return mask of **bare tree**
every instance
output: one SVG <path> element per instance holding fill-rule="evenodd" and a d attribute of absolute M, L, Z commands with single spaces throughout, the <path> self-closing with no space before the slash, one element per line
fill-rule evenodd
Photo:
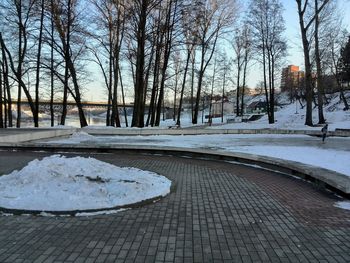
<path fill-rule="evenodd" d="M 9 46 L 5 43 L 6 41 L 2 33 L 0 33 L 0 40 L 2 48 L 5 52 L 9 62 L 9 66 L 18 85 L 17 94 L 17 119 L 16 126 L 18 129 L 21 125 L 21 111 L 22 89 L 24 92 L 32 113 L 35 126 L 39 125 L 35 114 L 36 110 L 35 105 L 28 87 L 23 77 L 24 73 L 24 65 L 28 50 L 28 39 L 29 35 L 28 31 L 30 20 L 35 2 L 35 0 L 33 0 L 22 2 L 22 0 L 14 1 L 16 0 L 7 0 L 2 7 L 7 9 L 8 14 L 7 19 L 9 26 L 17 30 L 17 34 L 14 34 L 15 38 L 17 41 L 17 52 L 14 44 Z M 12 40 L 6 39 L 13 44 Z"/>
<path fill-rule="evenodd" d="M 167 75 L 166 75 L 168 67 L 170 55 L 172 50 L 173 44 L 174 29 L 176 18 L 178 14 L 177 9 L 178 11 L 178 0 L 168 0 L 166 7 L 166 16 L 164 28 L 166 30 L 164 42 L 164 48 L 162 62 L 161 74 L 162 76 L 160 84 L 160 89 L 158 98 L 157 109 L 157 113 L 155 123 L 156 126 L 159 126 L 160 122 L 161 110 L 163 104 L 164 98 L 164 93 L 165 83 Z"/>
<path fill-rule="evenodd" d="M 341 77 L 340 77 L 342 81 L 345 85 L 346 82 L 349 89 L 350 85 L 350 36 L 348 36 L 347 42 L 342 46 L 340 54 L 339 65 L 338 63 L 339 69 L 339 73 Z M 343 95 L 343 101 L 346 101 L 344 94 Z M 344 104 L 347 105 L 347 103 Z"/>
<path fill-rule="evenodd" d="M 346 47 L 345 46 L 344 40 L 346 40 L 345 34 L 340 35 L 342 36 L 338 36 L 334 35 L 330 37 L 331 49 L 331 71 L 336 80 L 338 89 L 340 93 L 340 99 L 343 101 L 344 105 L 344 110 L 349 110 L 349 103 L 348 103 L 343 90 L 342 79 L 342 59 L 341 55 L 345 52 L 341 52 L 342 48 Z"/>
<path fill-rule="evenodd" d="M 255 36 L 255 47 L 259 55 L 258 58 L 262 64 L 263 70 L 263 77 L 268 116 L 268 120 L 270 124 L 275 122 L 274 116 L 275 98 L 275 81 L 277 68 L 280 61 L 284 58 L 286 50 L 286 42 L 283 36 L 283 33 L 285 29 L 285 25 L 282 13 L 283 9 L 280 0 L 258 0 L 256 1 L 251 1 L 250 6 L 250 10 L 249 21 L 252 27 L 253 33 Z"/>
<path fill-rule="evenodd" d="M 41 59 L 42 48 L 43 38 L 44 16 L 45 8 L 45 1 L 41 0 L 40 3 L 39 7 L 40 11 L 39 32 L 38 39 L 38 46 L 36 62 L 36 72 L 35 93 L 35 105 L 34 120 L 36 120 L 34 124 L 36 128 L 37 127 L 39 126 L 39 121 L 38 123 L 39 117 L 39 91 L 40 79 Z"/>
<path fill-rule="evenodd" d="M 237 5 L 236 1 L 232 0 L 202 1 L 196 1 L 197 11 L 200 15 L 198 16 L 199 28 L 199 32 L 198 36 L 199 40 L 200 62 L 200 67 L 198 71 L 198 81 L 194 111 L 192 123 L 197 125 L 199 107 L 204 75 L 206 70 L 214 54 L 219 38 L 226 33 L 228 28 L 232 27 L 235 18 Z"/>
<path fill-rule="evenodd" d="M 6 53 L 1 41 L 0 42 L 2 59 L 1 63 L 3 88 L 3 92 L 5 117 L 4 122 L 5 120 L 5 127 L 13 127 L 12 110 L 12 101 L 10 85 L 9 80 L 9 67 L 6 55 Z M 8 121 L 8 125 L 6 124 Z"/>
<path fill-rule="evenodd" d="M 242 86 L 241 105 L 241 113 L 243 117 L 244 109 L 244 100 L 245 92 L 246 80 L 248 72 L 248 68 L 249 64 L 250 63 L 253 56 L 252 51 L 253 40 L 252 39 L 252 34 L 251 29 L 248 24 L 245 24 L 243 32 L 243 36 L 244 42 L 243 46 L 244 50 L 243 63 L 243 79 Z"/>
<path fill-rule="evenodd" d="M 146 69 L 145 57 L 146 51 L 146 43 L 147 19 L 149 16 L 150 12 L 157 4 L 157 0 L 135 0 L 130 8 L 130 14 L 132 14 L 132 20 L 131 20 L 133 31 L 133 35 L 136 40 L 136 50 L 135 54 L 136 58 L 135 66 L 134 87 L 134 108 L 132 122 L 131 127 L 144 127 L 145 94 L 146 88 L 147 88 L 146 83 L 145 73 Z"/>
<path fill-rule="evenodd" d="M 79 24 L 78 11 L 78 0 L 69 0 L 65 3 L 58 0 L 53 2 L 53 16 L 55 24 L 55 27 L 58 33 L 61 44 L 61 49 L 64 57 L 65 67 L 64 81 L 63 108 L 61 123 L 63 126 L 65 123 L 66 107 L 68 91 L 71 94 L 76 103 L 78 110 L 79 118 L 81 127 L 88 126 L 82 106 L 81 95 L 81 89 L 79 85 L 77 69 L 76 68 L 77 58 L 82 54 L 85 43 L 81 33 L 82 29 Z M 80 43 L 73 55 L 73 45 L 72 38 L 74 38 L 74 43 Z M 72 81 L 73 89 L 69 87 L 69 77 Z"/>
<path fill-rule="evenodd" d="M 240 81 L 241 79 L 242 69 L 244 65 L 244 59 L 243 61 L 244 53 L 244 45 L 245 41 L 243 37 L 243 31 L 242 27 L 238 27 L 235 32 L 235 34 L 234 38 L 232 42 L 232 46 L 235 54 L 235 58 L 234 60 L 236 67 L 237 76 L 236 77 L 236 116 L 241 116 L 241 115 L 240 108 L 239 102 L 240 102 L 241 91 L 240 89 L 241 85 Z"/>
<path fill-rule="evenodd" d="M 322 1 L 318 0 L 314 0 L 314 14 L 315 18 L 314 23 L 314 48 L 317 76 L 316 80 L 317 86 L 317 100 L 318 114 L 319 124 L 324 124 L 325 120 L 323 110 L 323 97 L 325 96 L 324 87 L 322 63 L 322 59 L 324 51 L 322 48 L 322 34 L 326 31 L 324 27 L 322 28 L 323 24 L 330 22 L 329 19 L 331 16 L 331 14 L 335 14 L 335 5 L 331 5 L 329 4 L 325 6 L 322 11 L 318 12 L 319 6 Z M 323 29 L 324 32 L 319 32 Z"/>
<path fill-rule="evenodd" d="M 55 126 L 54 125 L 54 121 L 55 117 L 54 112 L 54 104 L 53 106 L 54 100 L 54 41 L 54 31 L 55 27 L 53 15 L 54 11 L 54 0 L 50 0 L 50 30 L 49 28 L 50 35 L 49 39 L 50 53 L 50 117 L 51 127 Z"/>
<path fill-rule="evenodd" d="M 252 37 L 250 25 L 247 21 L 243 21 L 240 26 L 237 27 L 234 38 L 232 42 L 232 46 L 235 54 L 234 64 L 236 65 L 236 70 L 237 74 L 236 79 L 236 116 L 242 116 L 244 107 L 244 97 L 248 65 L 252 57 Z M 242 79 L 242 84 L 240 83 Z"/>
<path fill-rule="evenodd" d="M 302 40 L 304 56 L 305 76 L 304 81 L 305 79 L 306 101 L 306 114 L 305 125 L 313 126 L 312 113 L 313 88 L 312 79 L 312 67 L 310 55 L 311 46 L 310 33 L 313 24 L 320 13 L 330 1 L 328 0 L 323 0 L 317 4 L 317 7 L 313 8 L 309 0 L 296 0 L 297 5 L 298 9 L 299 22 Z"/>
<path fill-rule="evenodd" d="M 192 56 L 193 68 L 194 69 L 195 46 L 198 40 L 198 28 L 199 26 L 197 22 L 196 16 L 191 12 L 192 8 L 192 4 L 190 4 L 185 6 L 182 10 L 181 15 L 181 26 L 182 30 L 186 56 L 181 89 L 180 93 L 180 97 L 177 118 L 176 125 L 181 125 L 181 115 L 182 107 L 188 72 L 190 62 Z M 191 115 L 193 118 L 193 105 L 192 101 L 193 93 L 193 88 L 194 70 L 192 70 L 191 93 Z"/>

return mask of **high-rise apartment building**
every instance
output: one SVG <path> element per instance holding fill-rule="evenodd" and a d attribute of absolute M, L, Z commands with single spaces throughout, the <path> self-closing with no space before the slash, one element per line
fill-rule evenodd
<path fill-rule="evenodd" d="M 302 84 L 302 82 L 305 75 L 304 71 L 301 71 L 298 66 L 293 65 L 289 65 L 288 67 L 282 69 L 281 84 L 281 91 L 284 92 L 290 92 L 292 95 Z"/>

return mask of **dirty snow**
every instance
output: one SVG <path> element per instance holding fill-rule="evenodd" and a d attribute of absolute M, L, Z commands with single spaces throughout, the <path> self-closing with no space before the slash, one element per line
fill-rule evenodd
<path fill-rule="evenodd" d="M 166 196 L 170 191 L 171 181 L 163 176 L 150 172 L 128 167 L 123 168 L 91 158 L 76 157 L 70 158 L 58 155 L 54 155 L 40 160 L 34 160 L 21 170 L 0 177 L 0 207 L 14 209 L 48 211 L 66 211 L 111 208 L 134 203 L 160 196 Z"/>

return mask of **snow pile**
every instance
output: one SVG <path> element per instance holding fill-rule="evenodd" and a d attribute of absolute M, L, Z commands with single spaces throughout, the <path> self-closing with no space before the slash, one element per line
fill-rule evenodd
<path fill-rule="evenodd" d="M 98 209 L 110 208 L 134 203 L 160 196 L 166 196 L 170 191 L 171 181 L 163 176 L 150 172 L 128 167 L 124 168 L 119 167 L 91 158 L 76 157 L 70 158 L 58 155 L 54 155 L 45 158 L 40 161 L 36 159 L 32 161 L 20 171 L 14 171 L 10 174 L 6 175 L 0 177 L 0 207 L 14 209 L 48 211 L 64 211 Z"/>

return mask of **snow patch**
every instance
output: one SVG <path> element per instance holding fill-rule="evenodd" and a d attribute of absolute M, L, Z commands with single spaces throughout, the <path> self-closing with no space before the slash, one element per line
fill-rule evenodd
<path fill-rule="evenodd" d="M 21 170 L 0 177 L 0 207 L 11 209 L 46 211 L 68 211 L 111 208 L 135 203 L 161 196 L 167 195 L 170 191 L 171 181 L 165 177 L 152 172 L 129 167 L 119 167 L 91 158 L 76 157 L 70 158 L 58 155 L 54 155 L 40 160 L 34 160 Z"/>

